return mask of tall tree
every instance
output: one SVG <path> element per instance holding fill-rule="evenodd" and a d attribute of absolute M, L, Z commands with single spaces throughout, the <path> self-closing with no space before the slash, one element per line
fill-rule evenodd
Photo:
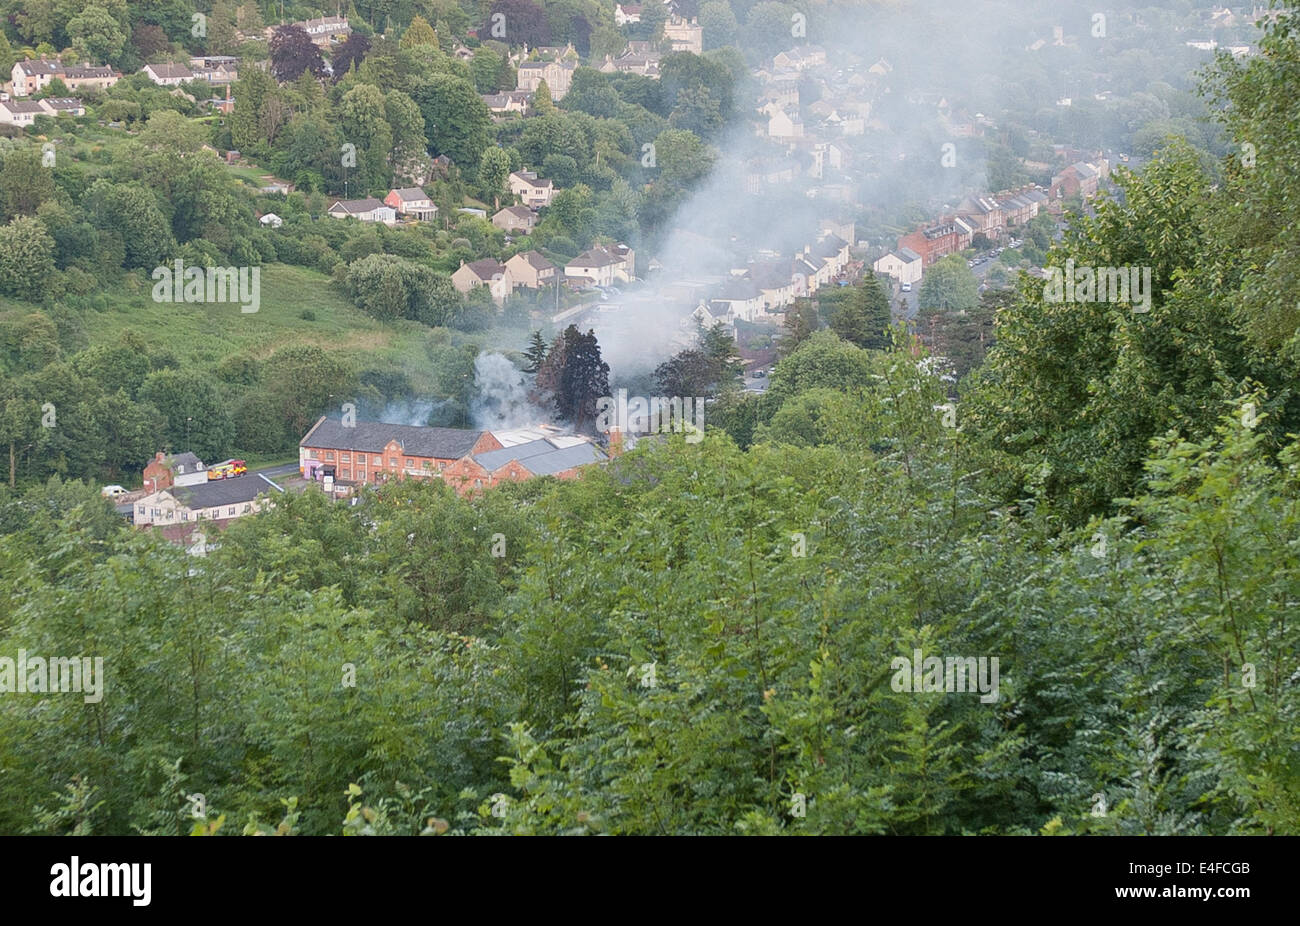
<path fill-rule="evenodd" d="M 292 82 L 305 73 L 318 77 L 324 73 L 324 64 L 319 49 L 313 42 L 310 35 L 302 27 L 295 25 L 284 25 L 274 29 L 270 42 L 271 75 L 281 82 Z"/>

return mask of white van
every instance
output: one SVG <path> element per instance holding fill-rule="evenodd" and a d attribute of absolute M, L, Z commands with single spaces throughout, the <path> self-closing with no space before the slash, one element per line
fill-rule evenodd
<path fill-rule="evenodd" d="M 121 485 L 114 484 L 104 486 L 101 490 L 102 497 L 115 499 L 127 494 L 127 490 Z"/>

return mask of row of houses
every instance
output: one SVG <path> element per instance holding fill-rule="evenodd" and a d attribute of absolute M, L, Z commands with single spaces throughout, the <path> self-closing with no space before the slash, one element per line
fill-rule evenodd
<path fill-rule="evenodd" d="M 57 59 L 26 59 L 16 62 L 11 68 L 11 80 L 5 87 L 5 91 L 14 97 L 19 98 L 42 92 L 55 79 L 59 79 L 70 91 L 86 88 L 101 90 L 113 86 L 123 75 L 109 66 L 92 66 L 88 61 L 78 65 L 64 65 Z"/>
<path fill-rule="evenodd" d="M 402 218 L 418 221 L 431 221 L 436 217 L 438 209 L 426 191 L 418 188 L 393 188 L 382 200 L 372 197 L 350 200 L 340 199 L 332 201 L 327 209 L 327 214 L 335 218 L 354 218 L 360 221 L 394 225 Z M 535 210 L 550 205 L 555 191 L 553 180 L 540 178 L 532 171 L 514 171 L 509 176 L 510 192 L 524 201 L 525 207 L 507 207 L 493 216 L 493 223 L 508 231 L 530 231 L 536 223 Z"/>
<path fill-rule="evenodd" d="M 75 116 L 85 116 L 84 104 L 77 98 L 45 98 L 37 101 L 17 100 L 13 99 L 0 101 L 0 124 L 21 127 L 26 127 L 33 124 L 35 117 L 42 115 L 53 116 L 64 114 Z"/>
<path fill-rule="evenodd" d="M 562 278 L 557 266 L 535 250 L 524 251 L 503 263 L 491 258 L 462 263 L 450 278 L 459 292 L 466 294 L 480 286 L 487 287 L 494 301 L 500 304 L 518 288 L 538 289 L 554 285 L 562 280 L 571 284 L 608 287 L 620 282 L 629 283 L 635 279 L 635 252 L 624 244 L 596 246 L 579 255 L 565 265 Z"/>

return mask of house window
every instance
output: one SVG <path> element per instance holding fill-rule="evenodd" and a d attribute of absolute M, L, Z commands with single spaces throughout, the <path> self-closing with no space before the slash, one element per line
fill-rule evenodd
<path fill-rule="evenodd" d="M 312 460 L 319 459 L 319 450 L 309 450 L 309 456 Z"/>
<path fill-rule="evenodd" d="M 168 510 L 167 515 L 167 520 L 173 520 L 175 515 L 174 510 Z"/>
<path fill-rule="evenodd" d="M 375 456 L 372 463 L 376 466 L 382 466 L 383 461 L 381 456 Z"/>
<path fill-rule="evenodd" d="M 182 521 L 189 521 L 189 511 L 182 511 Z"/>
<path fill-rule="evenodd" d="M 334 452 L 328 450 L 325 455 L 325 461 L 334 461 Z"/>
<path fill-rule="evenodd" d="M 428 460 L 424 460 L 422 464 L 423 470 L 427 471 L 431 470 L 432 466 L 432 461 Z"/>
<path fill-rule="evenodd" d="M 398 467 L 398 462 L 399 462 L 397 457 L 391 457 L 389 460 L 389 466 L 393 468 Z"/>
<path fill-rule="evenodd" d="M 405 464 L 407 468 L 414 468 L 414 460 L 407 457 Z"/>
<path fill-rule="evenodd" d="M 340 453 L 340 462 L 351 462 L 351 453 Z"/>
<path fill-rule="evenodd" d="M 137 510 L 140 516 L 146 516 L 146 506 L 140 505 Z"/>
<path fill-rule="evenodd" d="M 232 517 L 236 515 L 236 509 L 235 505 L 228 508 L 228 516 L 232 516 Z"/>
<path fill-rule="evenodd" d="M 350 470 L 347 468 L 343 468 L 341 471 L 341 478 L 349 479 L 351 478 L 350 474 Z"/>
<path fill-rule="evenodd" d="M 151 508 L 151 517 L 155 519 L 159 518 L 161 515 L 161 509 L 157 508 Z"/>

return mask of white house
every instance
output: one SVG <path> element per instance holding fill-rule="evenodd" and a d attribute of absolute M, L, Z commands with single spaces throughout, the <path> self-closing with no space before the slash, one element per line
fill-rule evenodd
<path fill-rule="evenodd" d="M 609 286 L 619 281 L 630 282 L 635 279 L 634 270 L 634 252 L 625 245 L 620 244 L 609 247 L 597 246 L 577 256 L 565 266 L 565 279 L 579 280 L 585 279 L 599 286 Z"/>
<path fill-rule="evenodd" d="M 161 86 L 175 86 L 199 78 L 188 66 L 176 63 L 164 63 L 162 64 L 147 64 L 141 71 L 153 82 Z"/>
<path fill-rule="evenodd" d="M 327 211 L 330 216 L 336 218 L 354 218 L 366 222 L 380 222 L 384 224 L 391 225 L 396 223 L 396 210 L 374 197 L 358 200 L 335 200 L 329 207 Z"/>
<path fill-rule="evenodd" d="M 555 191 L 552 179 L 540 179 L 535 172 L 527 171 L 515 171 L 510 174 L 508 181 L 511 193 L 520 197 L 524 205 L 532 209 L 539 209 L 550 205 Z"/>
<path fill-rule="evenodd" d="M 876 272 L 890 276 L 901 284 L 915 284 L 921 280 L 923 273 L 923 260 L 920 255 L 908 248 L 904 247 L 885 255 L 873 263 L 873 268 Z"/>

